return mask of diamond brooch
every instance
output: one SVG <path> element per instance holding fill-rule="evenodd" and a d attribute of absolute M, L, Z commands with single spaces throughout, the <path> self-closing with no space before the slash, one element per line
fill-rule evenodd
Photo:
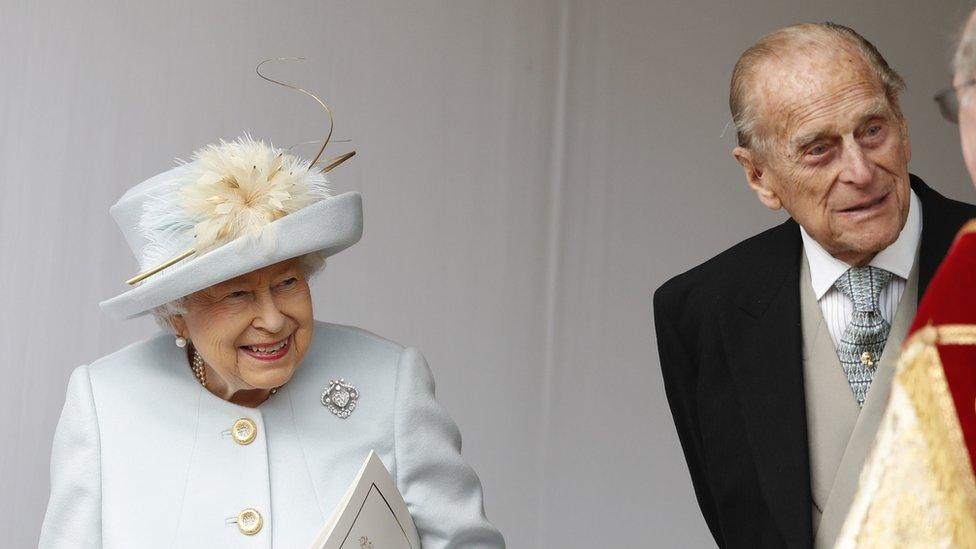
<path fill-rule="evenodd" d="M 328 408 L 330 412 L 342 419 L 348 418 L 355 408 L 359 397 L 359 390 L 341 378 L 337 380 L 330 380 L 329 384 L 322 393 L 321 400 L 322 404 Z"/>

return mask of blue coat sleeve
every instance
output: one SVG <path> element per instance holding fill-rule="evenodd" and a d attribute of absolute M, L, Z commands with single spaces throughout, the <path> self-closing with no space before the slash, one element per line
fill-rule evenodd
<path fill-rule="evenodd" d="M 416 526 L 424 549 L 459 548 L 504 548 L 504 541 L 499 531 L 487 521 L 484 508 L 482 486 L 474 470 L 462 460 L 460 432 L 455 424 L 435 399 L 433 378 L 424 357 L 415 349 L 407 348 L 400 354 L 397 373 L 394 427 L 396 460 L 396 480 Z"/>
<path fill-rule="evenodd" d="M 66 399 L 54 438 L 51 461 L 51 493 L 40 536 L 39 549 L 101 547 L 101 506 L 100 441 L 91 383 L 87 365 L 75 369 L 69 380 Z"/>

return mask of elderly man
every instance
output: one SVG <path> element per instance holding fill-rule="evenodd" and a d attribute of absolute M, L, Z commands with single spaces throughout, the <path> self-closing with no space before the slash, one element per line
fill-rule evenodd
<path fill-rule="evenodd" d="M 827 23 L 790 26 L 764 37 L 741 56 L 733 72 L 730 104 L 740 143 L 732 153 L 745 172 L 747 183 L 766 207 L 786 210 L 792 219 L 743 242 L 664 284 L 654 295 L 655 324 L 666 391 L 702 513 L 718 545 L 725 547 L 827 547 L 836 539 L 857 488 L 857 481 L 886 403 L 898 350 L 915 314 L 918 301 L 960 226 L 976 214 L 974 207 L 944 198 L 907 171 L 910 154 L 907 126 L 898 102 L 903 83 L 872 44 L 849 28 Z"/>

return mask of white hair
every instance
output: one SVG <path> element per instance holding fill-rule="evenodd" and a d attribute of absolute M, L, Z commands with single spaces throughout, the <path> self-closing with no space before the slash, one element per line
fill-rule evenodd
<path fill-rule="evenodd" d="M 170 331 L 175 331 L 170 321 L 171 316 L 181 315 L 186 313 L 185 302 L 187 296 L 184 296 L 157 307 L 151 311 L 158 325 L 165 330 Z M 325 257 L 319 252 L 313 252 L 301 256 L 300 264 L 307 279 L 310 279 L 316 274 L 325 266 Z"/>
<path fill-rule="evenodd" d="M 887 62 L 874 45 L 851 28 L 831 22 L 792 25 L 778 30 L 763 37 L 741 55 L 734 68 L 731 83 L 729 100 L 733 123 L 736 129 L 738 145 L 762 152 L 769 150 L 773 138 L 761 130 L 759 107 L 754 92 L 759 69 L 764 63 L 781 59 L 790 52 L 802 51 L 813 52 L 823 52 L 826 48 L 849 47 L 854 49 L 873 72 L 882 86 L 892 108 L 900 115 L 899 95 L 906 87 L 901 76 L 889 66 Z"/>

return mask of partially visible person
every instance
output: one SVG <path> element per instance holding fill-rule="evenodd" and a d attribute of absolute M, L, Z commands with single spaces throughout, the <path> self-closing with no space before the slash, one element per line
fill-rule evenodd
<path fill-rule="evenodd" d="M 920 304 L 899 364 L 890 399 L 874 447 L 862 474 L 858 494 L 840 538 L 838 547 L 976 547 L 976 392 L 976 219 L 970 220 L 961 230 Z M 959 125 L 963 157 L 971 178 L 976 185 L 976 11 L 965 25 L 954 59 L 954 84 L 936 96 L 942 114 L 950 121 Z"/>
<path fill-rule="evenodd" d="M 945 198 L 907 170 L 911 154 L 907 124 L 898 101 L 904 82 L 872 44 L 847 26 L 828 23 L 794 25 L 765 36 L 740 56 L 732 75 L 730 104 L 739 144 L 732 153 L 743 169 L 747 183 L 766 207 L 786 210 L 792 219 L 741 243 L 664 284 L 654 296 L 655 327 L 666 392 L 702 513 L 720 547 L 830 547 L 835 542 L 857 488 L 857 480 L 887 402 L 897 351 L 915 315 L 917 303 L 963 222 L 976 215 L 976 207 Z"/>

